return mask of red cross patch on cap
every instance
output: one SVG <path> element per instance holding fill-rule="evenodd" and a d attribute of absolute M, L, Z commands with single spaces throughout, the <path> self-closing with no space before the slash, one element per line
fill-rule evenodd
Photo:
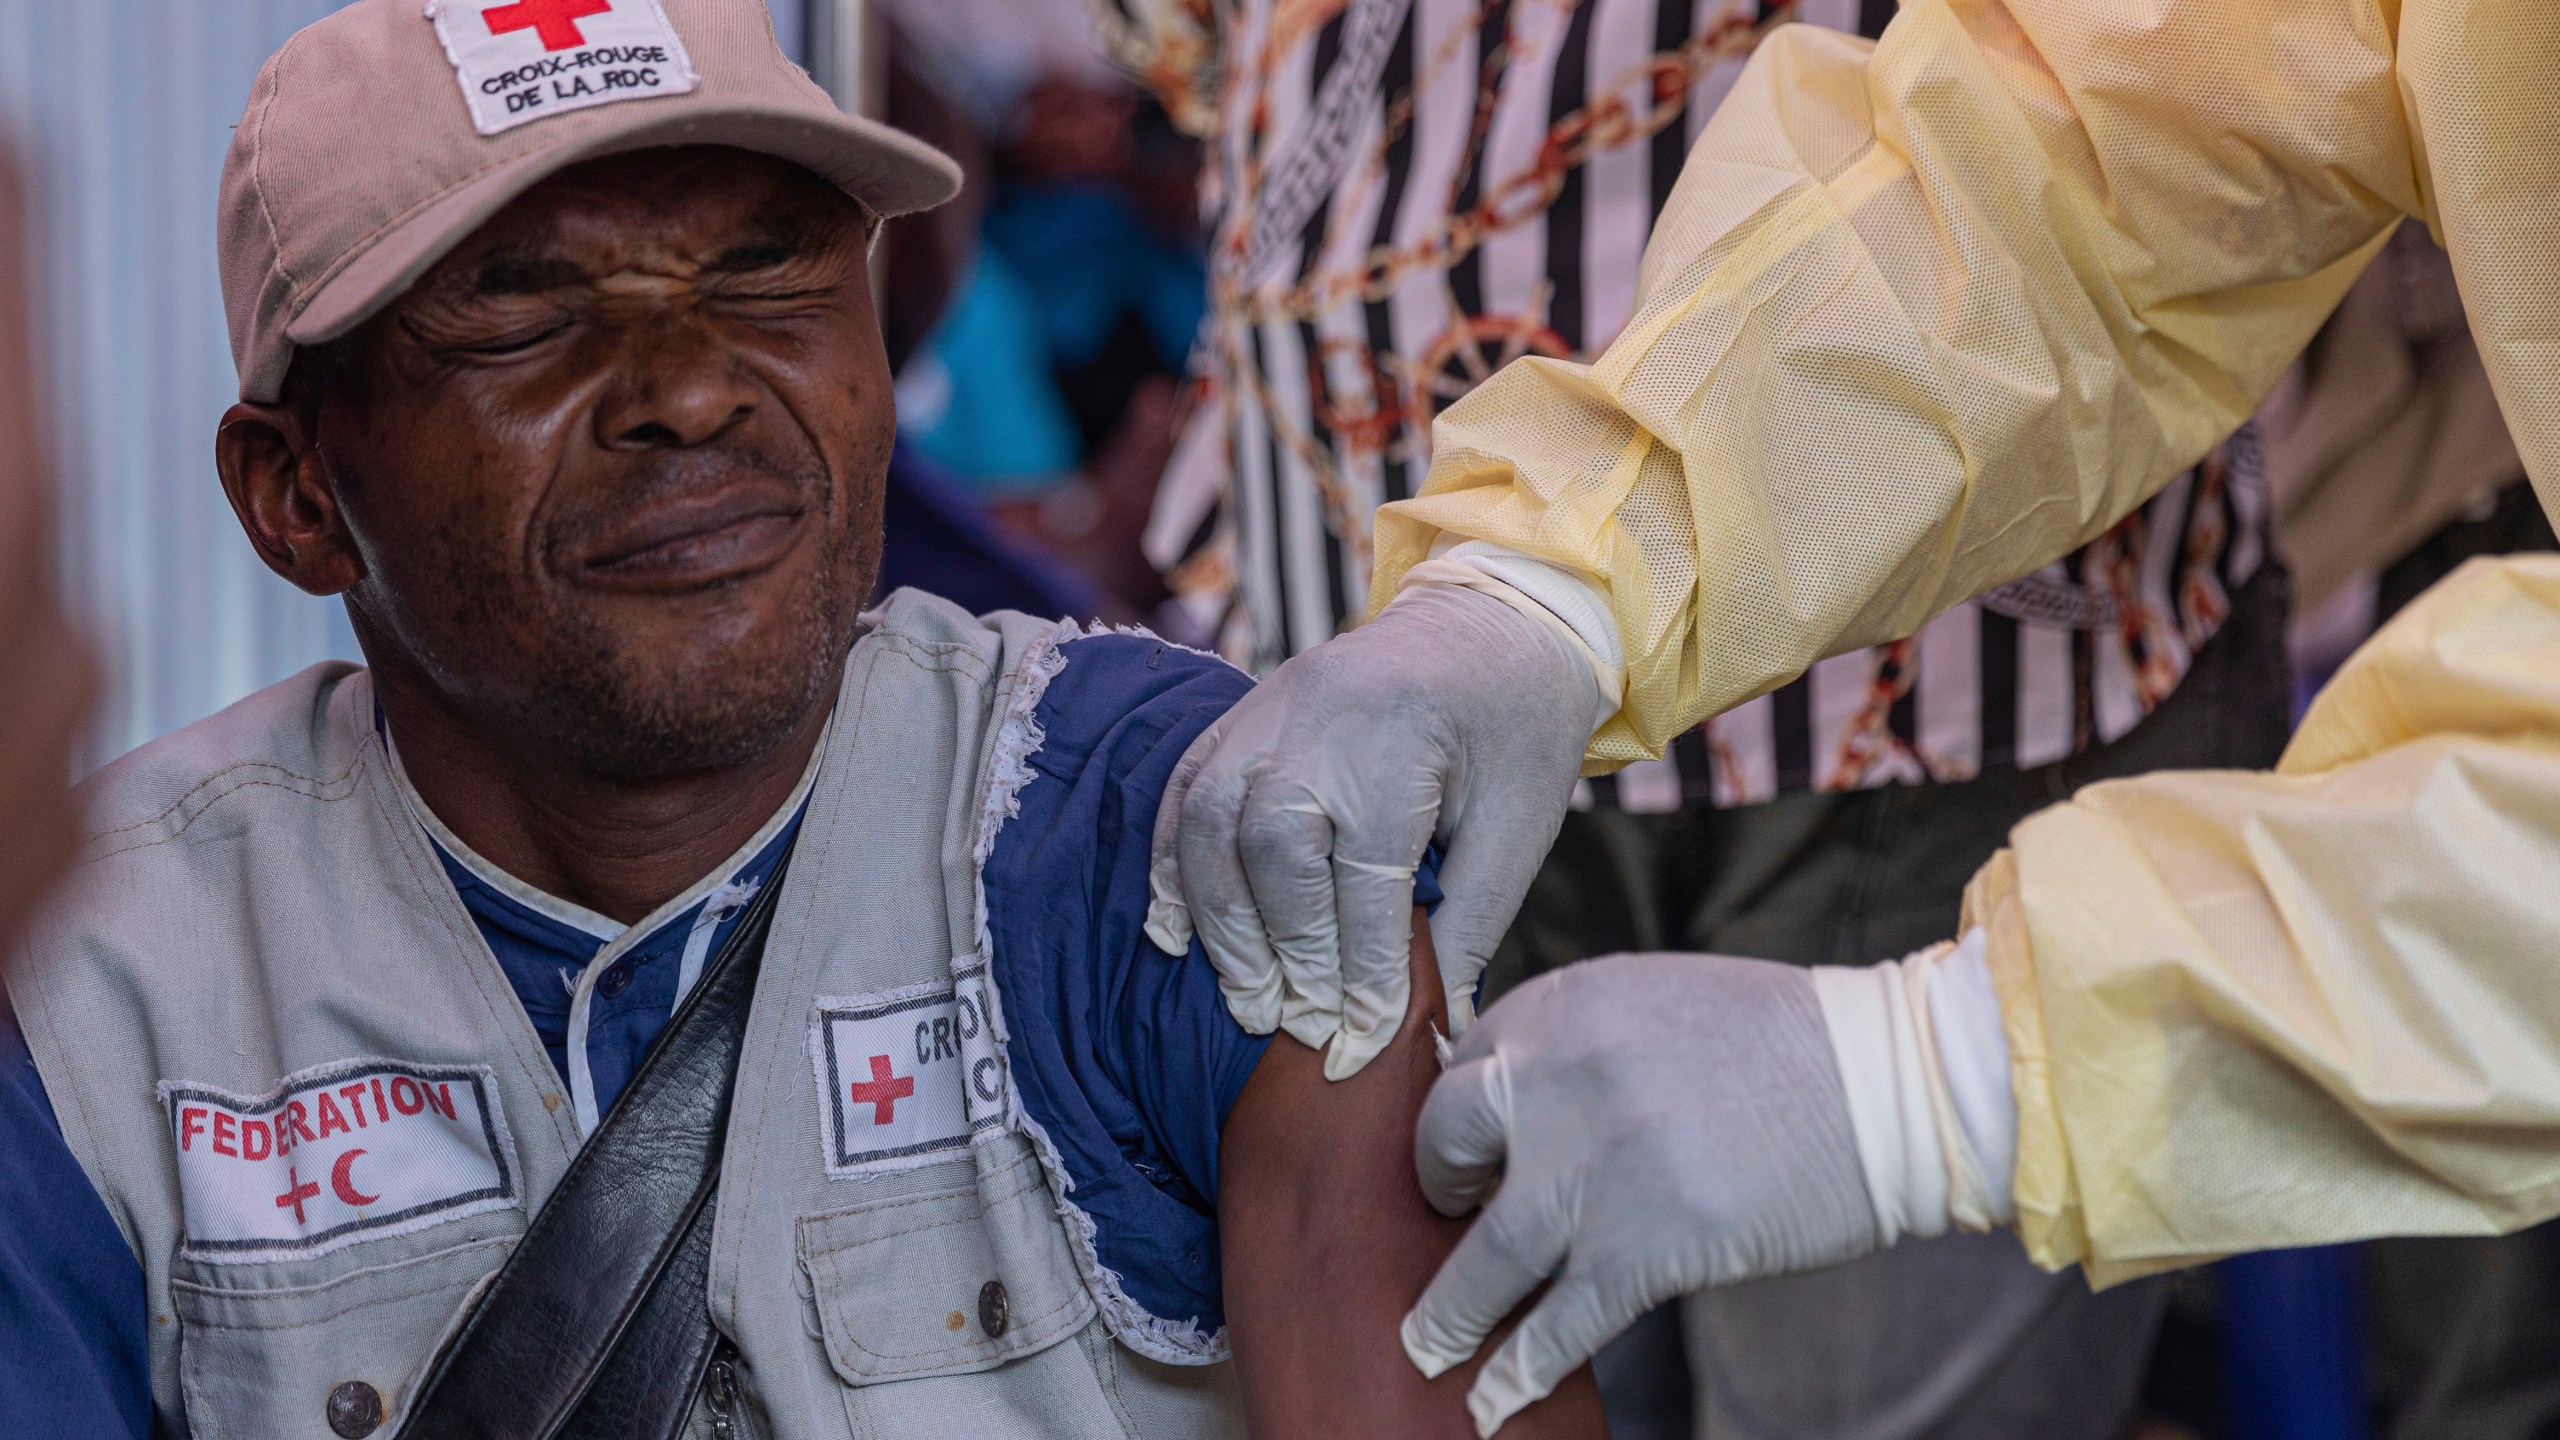
<path fill-rule="evenodd" d="M 692 92 L 700 83 L 683 43 L 657 0 L 429 0 L 426 10 L 460 82 L 477 132 L 488 137 L 545 117 L 621 101 L 665 97 Z"/>

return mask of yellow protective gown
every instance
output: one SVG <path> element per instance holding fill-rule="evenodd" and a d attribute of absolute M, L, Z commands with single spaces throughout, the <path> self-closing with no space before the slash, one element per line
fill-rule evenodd
<path fill-rule="evenodd" d="M 2353 657 L 2315 704 L 2275 773 L 2170 771 L 2096 786 L 2027 820 L 1968 889 L 1965 924 L 1982 926 L 2011 1044 L 2020 1133 L 2014 1193 L 2029 1254 L 2050 1267 L 2080 1260 L 2099 1284 L 2228 1252 L 2395 1234 L 2498 1233 L 2560 1213 L 2560 555 L 2473 562 L 2414 603 Z"/>
<path fill-rule="evenodd" d="M 1644 260 L 1636 318 L 1597 361 L 1516 363 L 1451 408 L 1435 431 L 1435 463 L 1422 497 L 1380 511 L 1373 603 L 1382 603 L 1442 531 L 1499 542 L 1596 578 L 1611 595 L 1627 658 L 1628 701 L 1592 744 L 1598 763 L 1656 755 L 1674 733 L 1784 682 L 1820 656 L 1907 635 L 1948 606 L 2038 567 L 2100 533 L 2246 418 L 2403 214 L 2431 217 L 2454 258 L 2479 347 L 2533 473 L 2554 484 L 2560 452 L 2560 4 L 2517 0 L 1908 0 L 1880 44 L 1795 26 L 1767 39 L 1696 144 Z"/>
<path fill-rule="evenodd" d="M 1637 319 L 1594 364 L 1516 363 L 1444 416 L 1425 493 L 1379 513 L 1375 604 L 1446 534 L 1495 541 L 1585 574 L 1608 592 L 1626 650 L 1626 703 L 1591 743 L 1594 769 L 1655 753 L 1679 730 L 1789 679 L 1818 657 L 1907 634 L 1951 604 L 2034 569 L 2104 530 L 2246 417 L 2403 215 L 2427 220 L 2450 252 L 2483 361 L 2546 507 L 2560 502 L 2560 3 L 2527 0 L 1909 0 L 1876 46 L 1799 26 L 1766 41 L 1696 147 L 1644 262 Z M 2218 1252 L 2382 1234 L 2500 1230 L 2560 1211 L 2560 564 L 2520 561 L 2469 569 L 2394 625 L 2331 687 L 2276 776 L 2164 775 L 2101 787 L 2024 825 L 1968 897 L 1969 923 L 1987 923 L 2017 1063 L 2021 1228 L 2036 1259 L 2111 1279 Z"/>

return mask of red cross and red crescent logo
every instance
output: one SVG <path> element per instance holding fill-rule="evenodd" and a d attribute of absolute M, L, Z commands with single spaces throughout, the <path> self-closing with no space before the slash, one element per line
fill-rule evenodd
<path fill-rule="evenodd" d="M 250 1096 L 182 1080 L 163 1085 L 190 1251 L 223 1255 L 315 1253 L 393 1223 L 429 1223 L 520 1203 L 509 1140 L 491 1072 L 477 1066 L 417 1065 L 366 1058 L 318 1065 L 286 1077 L 266 1092 Z"/>
<path fill-rule="evenodd" d="M 354 1161 L 368 1152 L 363 1148 L 353 1148 L 340 1155 L 331 1168 L 331 1189 L 338 1199 L 348 1205 L 361 1208 L 378 1202 L 380 1195 L 360 1192 L 353 1183 L 352 1172 Z M 289 1165 L 287 1189 L 275 1198 L 276 1207 L 293 1209 L 297 1224 L 308 1224 L 304 1203 L 319 1196 L 321 1186 L 315 1181 L 301 1181 L 297 1167 Z"/>

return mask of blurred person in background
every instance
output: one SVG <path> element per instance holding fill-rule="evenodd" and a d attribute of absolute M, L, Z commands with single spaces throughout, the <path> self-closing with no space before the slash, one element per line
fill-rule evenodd
<path fill-rule="evenodd" d="M 1433 419 L 1513 359 L 1596 355 L 1635 309 L 1641 256 L 1700 129 L 1764 34 L 1792 19 L 1876 34 L 1892 4 L 1612 0 L 1340 0 L 1317 4 L 1096 0 L 1111 49 L 1212 152 L 1203 195 L 1212 235 L 1205 384 L 1161 489 L 1148 542 L 1192 616 L 1237 660 L 1264 672 L 1346 630 L 1369 602 L 1374 508 L 1413 495 L 1430 467 Z M 2090 781 L 2159 768 L 2272 764 L 2285 741 L 2284 575 L 2267 557 L 2265 483 L 2245 430 L 2089 545 L 1894 642 L 1825 659 L 1806 676 L 1676 736 L 1664 757 L 1584 781 L 1508 937 L 1495 942 L 1550 835 L 1541 793 L 1558 775 L 1475 762 L 1465 782 L 1474 813 L 1451 856 L 1452 900 L 1434 924 L 1447 984 L 1486 1003 L 1530 977 L 1607 951 L 1695 949 L 1820 965 L 1861 965 L 1950 934 L 1967 880 L 2019 819 Z M 2010 1237 L 1955 1234 L 1826 1273 L 1703 1296 L 1659 1313 L 1602 1356 L 1599 1373 L 1620 1434 L 1726 1437 L 2115 1437 L 2131 1415 L 2166 1291 L 2143 1283 L 2104 1294 L 2034 1269 Z M 1253 824 L 1190 825 L 1179 860 L 1192 918 L 1240 991 L 1257 974 L 1330 973 L 1333 936 L 1291 927 L 1310 910 L 1333 924 L 1332 889 L 1280 915 L 1292 854 L 1256 855 Z M 1414 579 L 1453 605 L 1506 585 L 1570 618 L 1581 603 L 1561 571 L 1485 546 L 1457 545 Z M 1345 1014 L 1358 1013 L 1359 976 L 1400 974 L 1401 939 L 1344 903 L 1339 926 Z M 1276 770 L 1254 793 L 1380 805 L 1409 783 L 1387 758 L 1358 786 Z M 1616 706 L 1571 696 L 1557 733 L 1568 751 Z M 1336 1045 L 1337 1074 L 1357 1064 L 1360 1045 L 1304 1014 L 1291 1033 Z M 1383 724 L 1377 750 L 1430 743 L 1424 727 Z"/>
<path fill-rule="evenodd" d="M 88 652 L 56 602 L 50 557 L 53 534 L 47 456 L 38 419 L 40 386 L 29 326 L 25 204 L 14 147 L 0 136 L 0 949 L 15 949 L 23 923 L 72 853 L 76 823 L 69 787 L 73 748 L 93 702 L 95 679 Z M 34 1274 L 40 1259 L 106 1262 L 120 1249 L 111 1219 L 66 1150 L 13 1156 L 0 1172 L 0 1277 Z M 74 1294 L 55 1294 L 0 1278 L 0 1350 L 28 1353 L 62 1331 L 141 1308 L 139 1276 Z M 133 1344 L 82 1353 L 40 1384 L 127 1397 L 124 1428 L 138 1434 L 147 1409 L 147 1361 L 138 1331 L 125 1331 Z M 0 993 L 0 1134 L 40 1133 L 51 1124 L 50 1110 L 11 1006 Z M 38 1387 L 26 1370 L 0 1366 L 0 1418 L 44 1414 Z"/>
<path fill-rule="evenodd" d="M 2297 600 L 2291 647 L 2305 700 L 2357 644 L 2423 591 L 2471 556 L 2554 548 L 2553 532 L 2535 497 L 2464 316 L 2450 260 L 2422 228 L 2397 231 L 2269 396 L 2258 418 L 2275 512 L 2274 540 L 2294 579 Z"/>
<path fill-rule="evenodd" d="M 54 530 L 47 458 L 40 423 L 42 389 L 33 358 L 27 290 L 30 275 L 21 179 L 11 146 L 0 136 L 0 678 L 0 905 L 0 944 L 12 943 L 33 904 L 68 857 L 75 828 L 69 786 L 74 744 L 93 700 L 95 678 L 88 654 L 56 599 L 51 553 Z"/>
<path fill-rule="evenodd" d="M 927 454 L 903 422 L 890 455 L 884 510 L 884 544 L 876 595 L 907 587 L 930 590 L 978 614 L 1007 608 L 1037 615 L 1084 619 L 1119 618 L 1125 608 L 1055 550 L 1000 526 L 970 482 Z M 957 107 L 921 75 L 913 48 L 895 27 L 883 27 L 888 42 L 881 70 L 882 116 L 895 128 L 933 144 L 962 167 L 964 197 L 933 209 L 885 220 L 875 243 L 879 320 L 891 373 L 903 372 L 925 339 L 941 323 L 958 280 L 974 255 L 977 209 L 967 201 L 967 177 L 979 174 L 985 158 L 978 132 Z"/>
<path fill-rule="evenodd" d="M 901 424 L 915 449 L 957 477 L 1007 533 L 1067 563 L 1099 591 L 1111 620 L 1147 619 L 1181 639 L 1190 634 L 1138 544 L 1171 443 L 1178 389 L 1205 303 L 1193 206 L 1199 147 L 1174 132 L 1154 102 L 1111 69 L 1096 48 L 1081 0 L 901 0 L 883 7 L 891 29 L 890 106 L 922 113 L 962 159 L 970 182 L 950 221 L 932 225 L 944 275 L 893 303 L 929 312 L 933 322 L 899 363 Z"/>

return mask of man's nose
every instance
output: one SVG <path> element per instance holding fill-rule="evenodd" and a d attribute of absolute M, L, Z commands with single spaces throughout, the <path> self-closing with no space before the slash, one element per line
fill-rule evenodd
<path fill-rule="evenodd" d="M 691 448 L 706 443 L 747 419 L 758 404 L 760 391 L 736 354 L 694 316 L 686 316 L 633 335 L 623 367 L 595 411 L 596 441 L 602 449 L 623 451 Z"/>

